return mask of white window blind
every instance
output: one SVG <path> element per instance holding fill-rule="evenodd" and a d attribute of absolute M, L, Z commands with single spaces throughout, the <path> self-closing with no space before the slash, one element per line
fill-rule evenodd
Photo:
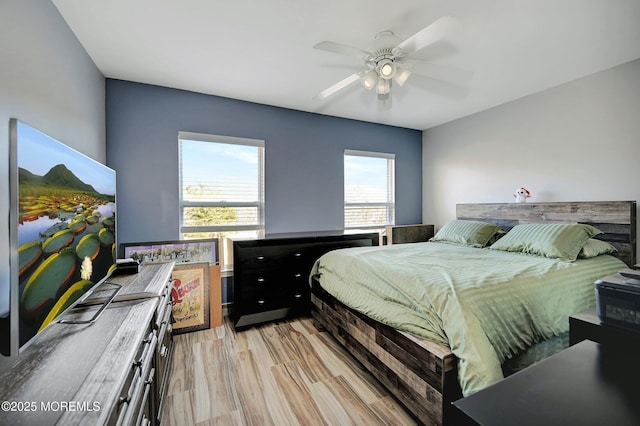
<path fill-rule="evenodd" d="M 193 133 L 179 132 L 180 174 L 180 231 L 183 239 L 210 238 L 220 238 L 221 264 L 224 270 L 232 267 L 231 253 L 232 249 L 230 238 L 255 238 L 262 237 L 264 233 L 264 141 L 259 140 Z"/>
<path fill-rule="evenodd" d="M 395 154 L 349 150 L 345 150 L 344 157 L 344 188 L 345 210 L 345 229 L 375 229 L 382 230 L 385 226 L 395 224 Z"/>

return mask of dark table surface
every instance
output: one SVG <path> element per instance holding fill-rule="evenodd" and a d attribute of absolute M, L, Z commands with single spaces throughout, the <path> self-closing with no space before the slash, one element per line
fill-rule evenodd
<path fill-rule="evenodd" d="M 589 340 L 585 340 L 537 364 L 521 371 L 490 387 L 453 403 L 461 418 L 455 424 L 510 425 L 640 425 L 640 352 L 636 349 L 626 351 L 619 346 L 611 347 L 600 345 Z"/>

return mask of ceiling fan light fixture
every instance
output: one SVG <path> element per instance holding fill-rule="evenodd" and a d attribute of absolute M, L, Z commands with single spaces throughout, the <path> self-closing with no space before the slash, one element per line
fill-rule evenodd
<path fill-rule="evenodd" d="M 361 82 L 365 89 L 369 90 L 373 89 L 376 85 L 378 79 L 378 75 L 376 71 L 374 70 L 370 70 L 364 74 L 361 78 Z"/>
<path fill-rule="evenodd" d="M 396 72 L 394 78 L 395 81 L 399 86 L 403 86 L 411 74 L 412 70 L 410 68 L 402 67 L 397 67 Z"/>
<path fill-rule="evenodd" d="M 441 40 L 445 34 L 452 21 L 452 17 L 443 17 L 402 41 L 391 30 L 382 31 L 376 35 L 372 51 L 368 51 L 342 44 L 326 41 L 318 43 L 313 48 L 320 50 L 358 58 L 364 61 L 365 68 L 352 74 L 316 95 L 314 99 L 324 99 L 349 86 L 359 80 L 365 89 L 372 91 L 375 87 L 380 111 L 391 109 L 392 99 L 391 91 L 394 80 L 398 86 L 403 86 L 413 72 L 413 63 L 410 56 L 418 51 Z"/>
<path fill-rule="evenodd" d="M 377 84 L 376 91 L 378 95 L 386 95 L 390 93 L 391 89 L 391 81 L 387 79 L 382 78 L 378 78 Z"/>
<path fill-rule="evenodd" d="M 380 77 L 384 79 L 389 80 L 395 76 L 396 72 L 396 68 L 397 68 L 395 64 L 392 60 L 388 59 L 384 59 L 379 62 L 377 67 Z"/>

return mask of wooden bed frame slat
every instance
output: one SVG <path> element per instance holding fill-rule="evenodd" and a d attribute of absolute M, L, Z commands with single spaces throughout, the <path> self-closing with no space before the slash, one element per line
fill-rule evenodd
<path fill-rule="evenodd" d="M 326 330 L 372 373 L 422 423 L 430 425 L 455 424 L 451 403 L 462 396 L 457 377 L 457 359 L 448 347 L 406 333 L 380 323 L 344 305 L 324 290 L 314 277 L 311 288 L 312 314 L 316 327 Z M 636 201 L 615 201 L 611 202 L 590 202 L 499 204 L 457 204 L 457 218 L 480 220 L 499 224 L 506 230 L 520 223 L 586 223 L 591 224 L 604 232 L 598 238 L 611 243 L 619 250 L 618 256 L 630 266 L 636 264 Z"/>
<path fill-rule="evenodd" d="M 452 402 L 462 396 L 460 388 L 457 384 L 457 360 L 448 347 L 431 342 L 388 327 L 342 304 L 321 288 L 317 281 L 312 282 L 312 315 L 317 328 L 326 330 L 341 344 L 395 396 L 424 424 L 440 425 L 450 414 Z M 447 389 L 452 383 L 458 388 Z M 447 394 L 447 399 L 442 398 Z"/>

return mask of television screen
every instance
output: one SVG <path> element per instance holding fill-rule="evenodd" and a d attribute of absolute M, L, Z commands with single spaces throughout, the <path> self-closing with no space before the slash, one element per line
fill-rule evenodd
<path fill-rule="evenodd" d="M 13 254 L 17 250 L 17 265 L 12 261 L 11 268 L 12 280 L 11 289 L 17 297 L 18 316 L 11 314 L 17 324 L 18 347 L 22 347 L 67 309 L 81 301 L 116 268 L 116 175 L 115 171 L 59 142 L 18 120 L 11 119 L 11 160 L 15 163 L 10 167 L 12 196 L 10 237 Z"/>

